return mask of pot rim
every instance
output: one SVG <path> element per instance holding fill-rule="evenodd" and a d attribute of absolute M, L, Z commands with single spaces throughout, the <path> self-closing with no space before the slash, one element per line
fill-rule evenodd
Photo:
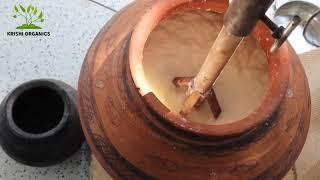
<path fill-rule="evenodd" d="M 22 84 L 13 90 L 11 94 L 9 96 L 7 101 L 7 105 L 6 112 L 8 121 L 8 125 L 11 129 L 14 134 L 22 138 L 31 139 L 41 139 L 53 136 L 59 132 L 66 126 L 70 110 L 70 101 L 67 94 L 64 89 L 60 87 L 56 84 L 55 80 L 45 79 L 39 79 L 37 80 L 33 80 Z M 62 100 L 64 104 L 64 111 L 59 123 L 49 130 L 41 133 L 33 133 L 27 132 L 22 129 L 18 126 L 15 123 L 12 115 L 12 111 L 14 104 L 19 97 L 25 92 L 35 88 L 46 88 L 51 90 L 55 92 L 59 95 Z M 63 98 L 63 97 L 67 97 L 68 98 Z"/>
<path fill-rule="evenodd" d="M 144 98 L 147 105 L 165 120 L 175 127 L 188 132 L 203 136 L 210 136 L 219 137 L 232 136 L 246 133 L 256 127 L 268 122 L 268 121 L 277 110 L 283 97 L 285 96 L 289 77 L 289 66 L 290 60 L 288 54 L 295 53 L 287 42 L 279 48 L 278 51 L 272 54 L 269 50 L 274 41 L 271 32 L 266 25 L 260 22 L 257 25 L 252 34 L 264 51 L 268 60 L 269 78 L 266 93 L 262 101 L 256 109 L 246 117 L 232 123 L 216 125 L 210 125 L 189 121 L 177 114 L 172 112 L 156 97 L 146 99 L 147 96 L 154 95 L 146 80 L 142 63 L 143 59 L 143 53 L 144 47 L 149 35 L 162 19 L 176 12 L 181 12 L 189 10 L 198 10 L 213 11 L 218 13 L 222 13 L 226 12 L 228 5 L 228 0 L 204 1 L 197 2 L 186 0 L 172 0 L 168 1 L 158 1 L 143 15 L 138 23 L 133 30 L 129 46 L 129 64 L 130 72 L 136 87 L 139 91 L 140 95 Z"/>

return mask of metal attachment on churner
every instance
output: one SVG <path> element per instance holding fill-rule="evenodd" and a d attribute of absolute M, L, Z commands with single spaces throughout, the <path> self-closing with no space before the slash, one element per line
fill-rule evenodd
<path fill-rule="evenodd" d="M 281 26 L 279 27 L 268 18 L 269 17 L 264 16 L 262 19 L 267 26 L 273 31 L 273 35 L 272 36 L 276 39 L 270 50 L 272 53 L 276 52 L 287 39 L 288 37 L 293 31 L 300 23 L 301 22 L 301 18 L 297 15 L 293 17 L 293 18 L 289 23 L 285 29 L 283 26 Z"/>

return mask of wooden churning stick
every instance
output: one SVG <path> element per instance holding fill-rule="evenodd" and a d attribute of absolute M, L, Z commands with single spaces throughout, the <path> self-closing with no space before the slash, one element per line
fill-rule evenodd
<path fill-rule="evenodd" d="M 183 117 L 190 113 L 193 109 L 198 107 L 205 100 L 207 100 L 216 119 L 221 112 L 218 102 L 212 87 L 216 80 L 244 37 L 250 34 L 256 24 L 261 18 L 270 28 L 274 32 L 273 36 L 277 39 L 282 41 L 276 41 L 277 44 L 273 46 L 279 48 L 286 38 L 282 34 L 287 30 L 292 31 L 298 25 L 300 21 L 294 20 L 295 27 L 289 26 L 286 29 L 282 27 L 278 27 L 269 19 L 265 15 L 268 8 L 274 0 L 233 0 L 230 5 L 224 17 L 224 24 L 218 36 L 208 54 L 206 59 L 199 72 L 195 77 L 177 77 L 172 81 L 177 87 L 182 86 L 188 86 L 187 97 L 180 112 Z M 276 51 L 273 47 L 272 51 Z"/>

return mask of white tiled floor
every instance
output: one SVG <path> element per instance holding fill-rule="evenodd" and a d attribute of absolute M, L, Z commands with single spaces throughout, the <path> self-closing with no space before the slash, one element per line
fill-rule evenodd
<path fill-rule="evenodd" d="M 0 0 L 0 102 L 8 92 L 20 84 L 31 79 L 46 78 L 52 78 L 62 80 L 76 88 L 81 65 L 87 51 L 95 36 L 103 25 L 112 17 L 113 12 L 86 0 L 56 0 L 52 1 L 44 0 L 21 0 L 17 1 L 7 0 Z M 73 180 L 88 179 L 89 151 L 85 144 L 82 149 L 69 159 L 61 164 L 46 168 L 35 168 L 22 165 L 17 163 L 10 158 L 0 149 L 0 179 L 8 180 L 19 179 L 40 179 L 47 180 L 62 179 Z M 16 27 L 22 22 L 17 19 L 11 18 L 14 14 L 14 4 L 21 4 L 27 5 L 30 3 L 43 10 L 45 21 L 42 25 L 43 29 L 40 31 L 50 31 L 51 37 L 13 37 L 7 36 L 7 31 L 16 31 Z M 126 4 L 128 0 L 101 0 L 102 3 L 118 10 Z"/>

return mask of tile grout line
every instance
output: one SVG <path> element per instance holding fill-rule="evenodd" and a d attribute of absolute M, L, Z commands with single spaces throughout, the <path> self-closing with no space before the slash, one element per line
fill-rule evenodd
<path fill-rule="evenodd" d="M 115 12 L 115 13 L 118 12 L 118 11 L 101 3 L 94 0 L 87 0 L 94 3 L 109 10 Z"/>

